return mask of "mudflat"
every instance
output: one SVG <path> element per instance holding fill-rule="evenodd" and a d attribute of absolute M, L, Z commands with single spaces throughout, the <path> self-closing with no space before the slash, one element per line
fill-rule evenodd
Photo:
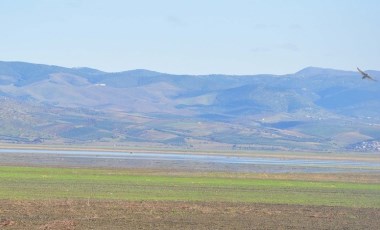
<path fill-rule="evenodd" d="M 218 172 L 275 173 L 370 173 L 380 173 L 380 160 L 375 154 L 351 153 L 344 154 L 332 153 L 297 153 L 285 152 L 281 153 L 261 152 L 213 152 L 195 151 L 189 152 L 156 150 L 128 149 L 88 149 L 80 148 L 58 149 L 48 147 L 31 149 L 2 147 L 0 150 L 0 165 L 21 166 L 96 168 L 133 169 L 149 169 L 181 171 L 210 172 Z"/>

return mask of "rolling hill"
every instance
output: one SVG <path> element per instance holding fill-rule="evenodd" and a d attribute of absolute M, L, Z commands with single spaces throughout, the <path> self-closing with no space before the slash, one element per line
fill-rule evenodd
<path fill-rule="evenodd" d="M 73 68 L 18 62 L 0 62 L 0 141 L 10 143 L 79 144 L 92 144 L 167 147 L 197 149 L 214 149 L 328 151 L 378 151 L 377 144 L 380 139 L 380 83 L 362 80 L 360 74 L 354 71 L 347 71 L 310 67 L 295 73 L 280 76 L 272 75 L 233 76 L 223 75 L 203 75 L 199 76 L 166 74 L 147 70 L 135 70 L 113 73 L 109 73 L 89 68 Z M 367 71 L 372 77 L 380 79 L 380 71 Z"/>

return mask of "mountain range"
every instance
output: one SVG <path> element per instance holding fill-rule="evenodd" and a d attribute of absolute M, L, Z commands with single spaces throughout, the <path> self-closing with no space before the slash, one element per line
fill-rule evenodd
<path fill-rule="evenodd" d="M 380 83 L 361 79 L 360 73 L 353 71 L 346 71 L 322 68 L 309 67 L 292 74 L 282 75 L 272 75 L 268 74 L 240 76 L 215 74 L 211 75 L 176 75 L 144 70 L 138 70 L 110 73 L 90 68 L 74 68 L 19 62 L 0 62 L 0 143 L 21 143 L 95 145 L 116 145 L 140 147 L 154 147 L 192 149 L 255 150 L 308 151 L 380 151 Z M 369 75 L 380 80 L 380 71 L 366 71 Z"/>

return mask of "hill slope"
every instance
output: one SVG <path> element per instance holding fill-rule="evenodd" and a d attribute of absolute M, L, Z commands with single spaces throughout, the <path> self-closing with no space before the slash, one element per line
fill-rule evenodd
<path fill-rule="evenodd" d="M 114 73 L 110 73 L 88 68 L 70 68 L 18 62 L 0 62 L 0 118 L 0 141 L 5 142 L 30 143 L 72 143 L 87 144 L 91 143 L 114 144 L 190 148 L 253 149 L 333 151 L 334 150 L 359 149 L 363 151 L 372 150 L 354 147 L 368 141 L 377 142 L 380 138 L 380 83 L 362 80 L 360 74 L 355 72 L 309 67 L 296 73 L 281 76 L 269 75 L 240 76 L 212 75 L 197 76 L 164 74 L 147 70 L 136 70 Z M 380 71 L 367 71 L 375 78 L 380 79 Z"/>

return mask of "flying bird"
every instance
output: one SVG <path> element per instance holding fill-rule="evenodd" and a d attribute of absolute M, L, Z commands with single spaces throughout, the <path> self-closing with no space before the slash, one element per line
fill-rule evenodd
<path fill-rule="evenodd" d="M 361 70 L 357 67 L 357 69 L 362 75 L 362 79 L 366 79 L 374 81 L 378 81 L 376 80 L 363 71 Z"/>

